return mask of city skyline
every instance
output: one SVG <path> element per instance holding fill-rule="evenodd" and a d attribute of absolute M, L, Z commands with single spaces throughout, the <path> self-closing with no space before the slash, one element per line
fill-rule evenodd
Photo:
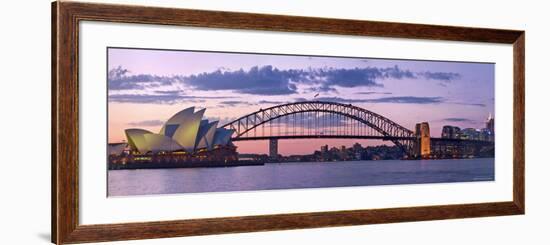
<path fill-rule="evenodd" d="M 158 133 L 163 122 L 174 113 L 186 107 L 206 108 L 205 119 L 220 121 L 220 126 L 243 115 L 279 104 L 313 100 L 336 102 L 356 105 L 380 114 L 412 130 L 416 123 L 426 121 L 430 123 L 432 137 L 439 137 L 443 125 L 454 125 L 463 128 L 482 128 L 488 115 L 494 115 L 494 64 L 436 61 L 396 60 L 368 58 L 352 58 L 255 54 L 112 48 L 108 48 L 108 94 L 109 120 L 108 125 L 109 143 L 125 141 L 124 129 L 138 127 Z M 321 140 L 295 140 L 291 142 L 280 141 L 281 154 L 307 154 L 323 145 L 348 146 L 356 142 L 366 145 L 381 144 L 377 141 L 325 139 Z M 266 152 L 268 143 L 236 142 L 240 152 Z"/>

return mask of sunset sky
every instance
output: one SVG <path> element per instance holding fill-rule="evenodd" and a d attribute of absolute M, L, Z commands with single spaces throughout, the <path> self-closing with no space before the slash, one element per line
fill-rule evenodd
<path fill-rule="evenodd" d="M 205 118 L 218 121 L 223 124 L 252 112 L 279 104 L 298 101 L 313 100 L 315 95 L 319 94 L 315 100 L 339 102 L 354 105 L 378 113 L 411 130 L 419 122 L 429 122 L 432 137 L 440 137 L 443 125 L 453 125 L 461 127 L 482 128 L 489 114 L 494 115 L 494 63 L 478 63 L 357 58 L 209 52 L 108 48 L 108 139 L 110 143 L 125 141 L 124 128 L 143 128 L 157 133 L 165 120 L 186 107 L 206 108 Z M 363 140 L 283 140 L 279 141 L 279 152 L 284 155 L 293 154 L 308 154 L 326 144 L 332 146 L 349 145 L 358 142 L 364 145 L 390 144 L 392 143 Z M 240 153 L 266 153 L 268 149 L 267 142 L 235 142 Z"/>

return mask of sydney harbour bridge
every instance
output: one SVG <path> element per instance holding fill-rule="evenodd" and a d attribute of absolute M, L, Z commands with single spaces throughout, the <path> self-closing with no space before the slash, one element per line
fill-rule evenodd
<path fill-rule="evenodd" d="M 468 151 L 471 156 L 476 156 L 485 151 L 494 151 L 494 141 L 480 140 L 430 137 L 429 127 L 426 122 L 417 124 L 414 131 L 407 128 L 377 113 L 349 104 L 321 101 L 305 101 L 278 105 L 250 113 L 224 125 L 223 128 L 235 130 L 232 136 L 232 141 L 269 140 L 270 155 L 277 154 L 278 140 L 285 139 L 368 139 L 390 141 L 401 149 L 405 157 L 410 159 L 427 158 L 435 156 L 442 156 L 451 152 L 458 154 Z"/>

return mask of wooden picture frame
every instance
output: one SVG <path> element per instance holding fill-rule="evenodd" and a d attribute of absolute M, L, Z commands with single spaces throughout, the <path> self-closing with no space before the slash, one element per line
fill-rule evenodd
<path fill-rule="evenodd" d="M 523 31 L 397 23 L 273 15 L 134 6 L 98 4 L 59 1 L 52 4 L 52 101 L 52 119 L 51 123 L 52 137 L 52 195 L 51 199 L 52 225 L 52 242 L 59 244 L 157 238 L 228 233 L 371 224 L 446 219 L 525 214 L 524 181 L 524 107 L 525 35 Z M 215 218 L 117 224 L 79 225 L 79 85 L 78 81 L 79 65 L 79 22 L 84 20 L 129 23 L 258 30 L 382 37 L 513 44 L 513 131 L 513 201 L 505 202 L 483 203 L 357 210 Z"/>

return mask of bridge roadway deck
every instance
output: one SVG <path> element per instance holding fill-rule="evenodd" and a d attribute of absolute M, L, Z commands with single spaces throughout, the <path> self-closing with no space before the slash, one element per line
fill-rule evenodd
<path fill-rule="evenodd" d="M 404 137 L 382 136 L 365 136 L 343 135 L 290 135 L 286 136 L 274 136 L 240 137 L 232 138 L 232 141 L 247 141 L 258 140 L 281 139 L 314 139 L 318 138 L 331 139 L 368 139 L 391 140 L 415 140 L 417 137 Z"/>
<path fill-rule="evenodd" d="M 288 136 L 283 135 L 281 136 L 260 136 L 242 137 L 238 137 L 232 138 L 232 141 L 250 141 L 259 140 L 282 139 L 318 139 L 316 138 L 323 139 L 363 139 L 388 140 L 417 140 L 417 137 L 404 137 L 382 136 L 367 136 L 345 135 L 286 135 Z M 432 141 L 439 142 L 458 143 L 462 142 L 475 143 L 491 143 L 491 141 L 473 140 L 457 139 L 441 138 L 437 138 L 433 137 L 429 139 Z"/>

